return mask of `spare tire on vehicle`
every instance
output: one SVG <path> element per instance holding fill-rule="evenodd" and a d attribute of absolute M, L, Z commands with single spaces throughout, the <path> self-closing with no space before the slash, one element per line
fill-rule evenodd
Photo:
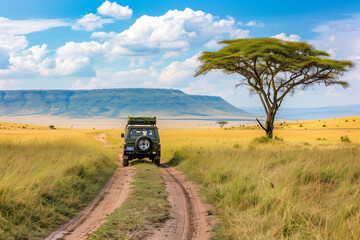
<path fill-rule="evenodd" d="M 145 136 L 141 136 L 136 139 L 135 144 L 137 150 L 142 153 L 145 153 L 150 151 L 152 147 L 152 141 L 149 137 Z"/>

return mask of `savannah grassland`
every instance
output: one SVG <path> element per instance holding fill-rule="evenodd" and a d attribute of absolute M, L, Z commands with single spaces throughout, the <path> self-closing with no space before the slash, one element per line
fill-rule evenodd
<path fill-rule="evenodd" d="M 43 236 L 55 229 L 75 215 L 83 207 L 95 197 L 115 169 L 118 157 L 116 153 L 104 147 L 95 140 L 93 134 L 88 131 L 64 130 L 59 129 L 51 130 L 47 127 L 43 127 L 18 124 L 0 123 L 0 230 L 0 239 L 43 239 Z"/>
<path fill-rule="evenodd" d="M 178 168 L 187 174 L 189 178 L 201 184 L 202 192 L 213 205 L 219 218 L 215 239 L 360 239 L 360 116 L 346 118 L 285 123 L 278 123 L 274 132 L 277 140 L 268 141 L 262 137 L 265 132 L 258 127 L 244 127 L 223 129 L 194 131 L 188 130 L 165 130 L 161 132 L 163 152 L 165 160 L 171 159 L 172 163 L 179 164 Z"/>
<path fill-rule="evenodd" d="M 242 127 L 222 129 L 200 129 L 194 130 L 164 129 L 160 130 L 162 147 L 162 162 L 169 161 L 173 164 L 178 164 L 178 169 L 185 172 L 189 178 L 199 183 L 202 193 L 213 206 L 219 218 L 215 239 L 360 239 L 360 116 L 346 118 L 304 122 L 278 123 L 274 133 L 279 140 L 267 141 L 261 137 L 265 133 L 258 127 Z M 39 239 L 71 217 L 92 199 L 115 170 L 118 152 L 122 143 L 120 133 L 124 130 L 77 130 L 61 129 L 51 130 L 47 127 L 0 123 L 0 239 Z M 93 137 L 103 132 L 107 134 L 107 141 L 116 148 L 106 148 L 96 141 Z"/>

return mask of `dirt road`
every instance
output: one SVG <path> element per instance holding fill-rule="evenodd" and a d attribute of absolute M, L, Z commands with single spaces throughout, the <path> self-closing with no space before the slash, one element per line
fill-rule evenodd
<path fill-rule="evenodd" d="M 184 175 L 173 168 L 163 164 L 160 169 L 161 169 L 166 186 L 166 189 L 169 193 L 169 200 L 172 207 L 171 212 L 172 219 L 168 220 L 162 229 L 158 229 L 147 239 L 154 240 L 187 240 L 191 239 L 198 240 L 206 240 L 211 238 L 214 228 L 215 222 L 211 215 L 210 207 L 202 203 L 195 189 L 194 185 L 185 179 Z"/>
<path fill-rule="evenodd" d="M 155 230 L 153 234 L 149 235 L 146 239 L 151 240 L 206 240 L 211 238 L 215 223 L 214 219 L 212 218 L 209 206 L 202 203 L 197 193 L 194 185 L 185 179 L 184 175 L 166 164 L 162 164 L 160 168 L 166 185 L 166 189 L 169 193 L 169 201 L 171 205 L 171 219 L 166 222 L 163 228 Z M 121 155 L 119 155 L 120 159 L 119 164 L 114 174 L 107 183 L 96 198 L 81 212 L 74 218 L 47 237 L 44 240 L 69 239 L 78 240 L 87 239 L 88 236 L 105 222 L 105 218 L 123 204 L 130 192 L 130 184 L 133 180 L 136 170 L 132 167 L 121 167 Z M 104 133 L 95 138 L 105 146 L 110 147 L 105 140 L 106 136 Z"/>
<path fill-rule="evenodd" d="M 49 240 L 64 239 L 68 240 L 72 239 L 77 240 L 87 239 L 88 236 L 100 226 L 104 223 L 104 219 L 124 203 L 130 192 L 130 185 L 133 180 L 135 172 L 134 168 L 130 167 L 125 168 L 121 166 L 121 155 L 119 155 L 118 167 L 113 175 L 108 181 L 99 194 L 88 206 L 75 217 L 44 239 Z M 106 146 L 108 146 L 104 139 L 107 135 L 102 134 L 96 139 Z"/>

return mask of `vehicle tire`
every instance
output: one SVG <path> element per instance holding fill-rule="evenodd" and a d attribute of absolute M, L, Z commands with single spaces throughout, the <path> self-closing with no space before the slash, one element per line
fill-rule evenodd
<path fill-rule="evenodd" d="M 141 136 L 136 139 L 135 144 L 137 150 L 142 153 L 145 153 L 150 151 L 152 147 L 152 141 L 149 137 L 145 136 Z"/>
<path fill-rule="evenodd" d="M 160 157 L 157 158 L 157 156 L 154 160 L 154 162 L 156 166 L 160 166 Z"/>
<path fill-rule="evenodd" d="M 123 156 L 123 167 L 125 167 L 129 165 L 129 159 L 128 158 L 124 158 Z"/>

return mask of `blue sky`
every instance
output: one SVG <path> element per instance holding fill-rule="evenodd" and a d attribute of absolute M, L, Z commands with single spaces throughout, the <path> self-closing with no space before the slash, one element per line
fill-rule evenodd
<path fill-rule="evenodd" d="M 240 107 L 256 107 L 261 105 L 256 96 L 250 97 L 246 88 L 234 88 L 240 76 L 223 74 L 217 71 L 194 79 L 193 72 L 199 64 L 195 59 L 201 51 L 216 51 L 220 46 L 215 43 L 221 39 L 272 37 L 293 41 L 305 41 L 322 50 L 329 52 L 332 58 L 344 60 L 351 59 L 358 66 L 341 77 L 350 82 L 351 87 L 345 91 L 339 87 L 318 87 L 304 92 L 300 91 L 293 96 L 289 96 L 282 106 L 289 107 L 311 107 L 360 104 L 360 68 L 360 1 L 255 1 L 159 1 L 74 1 L 67 0 L 59 1 L 29 0 L 6 1 L 0 0 L 0 89 L 78 89 L 143 87 L 156 88 L 176 88 L 190 94 L 213 95 L 221 96 L 234 105 Z"/>

